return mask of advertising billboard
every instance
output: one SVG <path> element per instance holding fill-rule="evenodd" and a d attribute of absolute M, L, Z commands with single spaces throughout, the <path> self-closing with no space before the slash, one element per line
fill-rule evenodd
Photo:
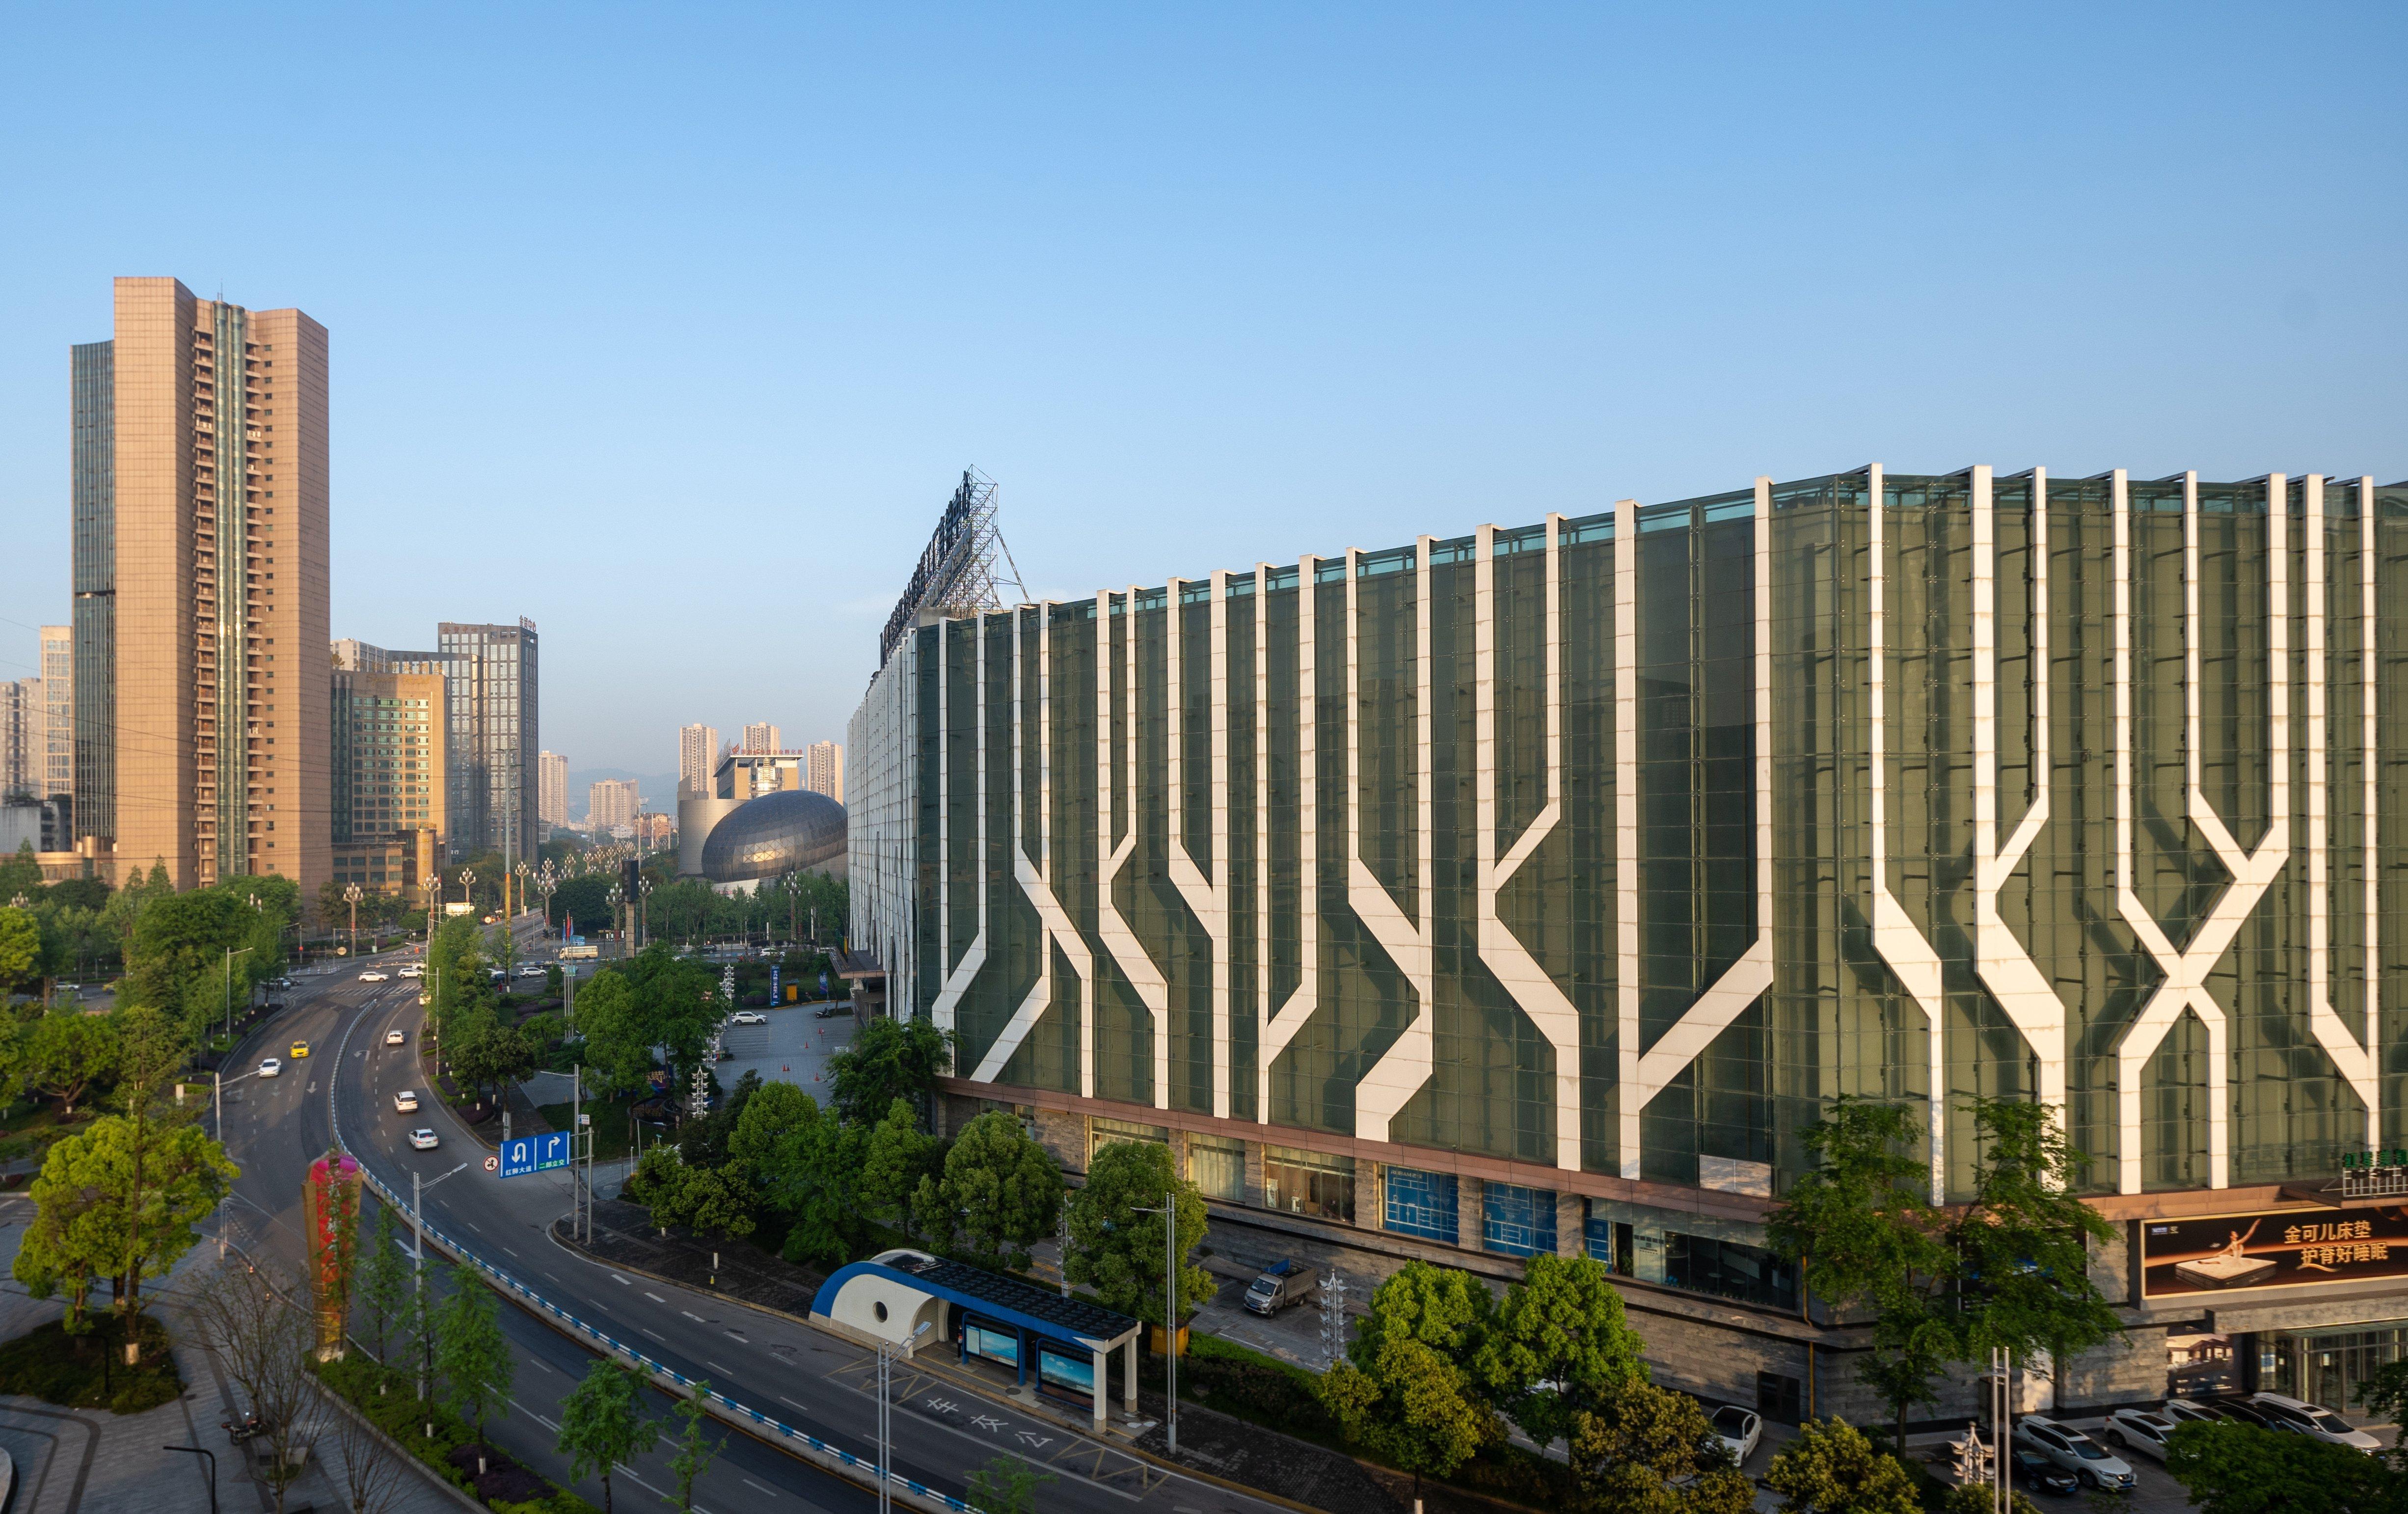
<path fill-rule="evenodd" d="M 2153 1298 L 2320 1284 L 2363 1282 L 2408 1276 L 2408 1204 L 2342 1209 L 2272 1211 L 2210 1218 L 2140 1220 L 2143 1295 Z"/>

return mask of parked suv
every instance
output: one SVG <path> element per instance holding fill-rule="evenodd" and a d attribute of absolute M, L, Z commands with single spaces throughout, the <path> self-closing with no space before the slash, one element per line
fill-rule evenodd
<path fill-rule="evenodd" d="M 2074 1475 L 2083 1485 L 2115 1492 L 2129 1492 L 2137 1481 L 2131 1468 L 2081 1431 L 2042 1415 L 2027 1415 L 2016 1421 L 2013 1434 L 2014 1441 L 2042 1452 L 2059 1468 Z"/>
<path fill-rule="evenodd" d="M 2172 1418 L 2135 1407 L 2124 1407 L 2114 1411 L 2108 1419 L 2102 1432 L 2102 1438 L 2119 1450 L 2138 1449 L 2161 1462 L 2167 1457 L 2167 1442 L 2178 1422 Z"/>
<path fill-rule="evenodd" d="M 1261 1273 L 1249 1287 L 1244 1300 L 1247 1309 L 1267 1316 L 1274 1315 L 1280 1308 L 1308 1297 L 1317 1281 L 1316 1270 L 1306 1264 L 1290 1259 L 1279 1262 Z"/>
<path fill-rule="evenodd" d="M 2269 1392 L 2258 1392 L 2246 1401 L 2269 1421 L 2269 1428 L 2284 1430 L 2372 1454 L 2380 1453 L 2381 1443 L 2366 1432 L 2353 1427 L 2328 1409 L 2288 1396 Z"/>

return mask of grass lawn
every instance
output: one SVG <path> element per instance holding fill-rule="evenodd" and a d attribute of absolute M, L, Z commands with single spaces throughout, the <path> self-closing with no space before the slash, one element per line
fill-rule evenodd
<path fill-rule="evenodd" d="M 106 1407 L 118 1414 L 136 1413 L 174 1401 L 182 1391 L 164 1327 L 149 1314 L 140 1318 L 138 1334 L 143 1348 L 141 1365 L 130 1369 L 123 1364 L 118 1321 L 103 1309 L 86 1315 L 94 1328 L 81 1335 L 67 1335 L 61 1321 L 51 1321 L 0 1346 L 0 1392 L 20 1393 L 66 1407 L 88 1408 Z"/>

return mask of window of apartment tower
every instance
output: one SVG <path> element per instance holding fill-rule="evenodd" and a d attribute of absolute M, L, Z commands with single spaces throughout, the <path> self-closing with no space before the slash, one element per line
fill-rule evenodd
<path fill-rule="evenodd" d="M 1189 1176 L 1206 1197 L 1241 1203 L 1245 1194 L 1245 1167 L 1244 1142 L 1237 1139 L 1205 1134 L 1192 1134 L 1188 1137 Z"/>
<path fill-rule="evenodd" d="M 1268 1209 L 1353 1223 L 1354 1162 L 1351 1158 L 1267 1145 L 1264 1148 L 1264 1206 Z"/>

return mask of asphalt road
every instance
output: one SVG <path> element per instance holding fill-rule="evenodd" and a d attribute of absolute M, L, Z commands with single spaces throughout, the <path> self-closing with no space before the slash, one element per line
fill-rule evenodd
<path fill-rule="evenodd" d="M 360 983 L 359 962 L 299 982 L 283 1015 L 248 1041 L 236 1067 L 252 1068 L 266 1055 L 285 1058 L 282 1075 L 230 1082 L 223 1135 L 244 1173 L 225 1211 L 230 1233 L 297 1262 L 301 1244 L 300 1195 L 308 1163 L 333 1145 L 337 1117 L 349 1149 L 395 1191 L 408 1193 L 413 1171 L 429 1181 L 469 1164 L 425 1193 L 425 1219 L 564 1309 L 667 1365 L 787 1424 L 865 1456 L 875 1454 L 875 1359 L 847 1341 L 672 1285 L 618 1274 L 556 1244 L 549 1226 L 571 1206 L 567 1179 L 557 1172 L 503 1180 L 482 1171 L 486 1149 L 429 1096 L 414 1116 L 395 1113 L 391 1097 L 404 1087 L 429 1093 L 417 1049 L 420 1018 L 415 980 Z M 1166 1514 L 1256 1514 L 1282 1507 L 1164 1469 L 992 1395 L 908 1369 L 898 1370 L 894 1418 L 896 1468 L 919 1482 L 960 1496 L 969 1472 L 1006 1453 L 1023 1456 L 1057 1479 L 1039 1493 L 1042 1508 Z M 502 1310 L 519 1364 L 512 1412 L 490 1432 L 495 1445 L 566 1484 L 566 1462 L 553 1451 L 560 1401 L 594 1357 L 581 1344 L 522 1308 Z M 763 1442 L 725 1431 L 726 1449 L 696 1487 L 696 1507 L 706 1510 L 869 1510 L 873 1494 Z M 632 1468 L 639 1483 L 666 1490 L 666 1456 L 656 1450 Z M 411 1151 L 403 1132 L 422 1124 L 437 1130 L 442 1144 L 431 1152 Z M 599 1479 L 587 1478 L 579 1491 L 599 1504 Z M 311 1056 L 291 1058 L 293 1041 L 308 1040 Z M 383 1044 L 394 1029 L 405 1032 L 405 1046 Z"/>

